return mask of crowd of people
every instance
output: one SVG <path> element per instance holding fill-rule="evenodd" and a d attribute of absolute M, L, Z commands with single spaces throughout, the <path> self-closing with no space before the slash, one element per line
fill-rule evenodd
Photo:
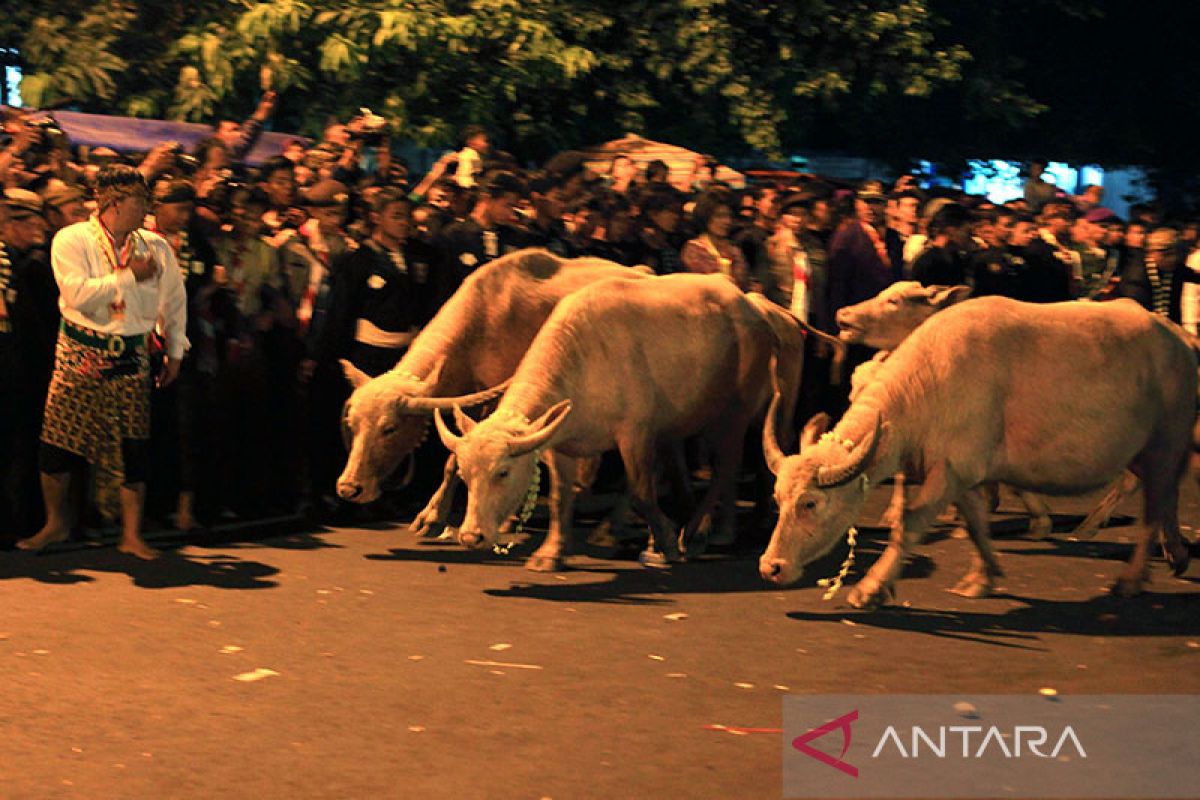
<path fill-rule="evenodd" d="M 597 173 L 579 152 L 563 152 L 535 170 L 492 148 L 487 131 L 473 125 L 462 132 L 461 148 L 444 156 L 417 182 L 392 151 L 379 119 L 368 114 L 328 125 L 320 142 L 291 139 L 279 155 L 252 169 L 242 161 L 274 110 L 270 93 L 248 121 L 222 123 L 190 153 L 169 142 L 141 155 L 74 147 L 62 132 L 13 111 L 5 124 L 11 139 L 0 153 L 0 369 L 0 544 L 11 545 L 41 530 L 39 546 L 84 526 L 91 504 L 127 515 L 148 491 L 147 512 L 184 529 L 226 518 L 295 513 L 327 519 L 350 513 L 333 491 L 345 459 L 339 428 L 340 409 L 349 391 L 338 362 L 344 358 L 372 377 L 393 367 L 417 333 L 473 270 L 516 249 L 539 246 L 563 257 L 593 256 L 662 273 L 723 273 L 746 291 L 759 291 L 816 327 L 835 334 L 837 309 L 868 299 L 896 281 L 971 286 L 975 295 L 997 294 L 1031 302 L 1131 298 L 1195 332 L 1200 313 L 1200 222 L 1166 219 L 1153 204 L 1135 206 L 1125 220 L 1103 206 L 1103 187 L 1089 186 L 1073 197 L 1042 179 L 1043 161 L 1031 161 L 1023 197 L 1001 204 L 950 189 L 923 190 L 913 177 L 849 184 L 810 175 L 736 189 L 717 181 L 708 158 L 681 176 L 660 161 L 640 166 L 623 154 Z M 104 431 L 81 437 L 68 421 L 91 403 L 124 402 L 135 395 L 104 394 L 68 371 L 107 349 L 106 369 L 148 387 L 145 419 L 120 420 L 116 449 L 104 447 Z M 81 278 L 70 276 L 92 241 L 75 242 L 92 228 L 110 238 L 109 259 Z M 806 380 L 813 387 L 828 381 L 828 353 L 813 345 Z M 139 226 L 164 240 L 172 257 L 138 250 Z M 835 411 L 845 392 L 811 393 L 813 408 Z M 93 313 L 93 285 L 122 298 Z M 139 308 L 132 291 L 148 281 L 159 287 Z M 107 494 L 88 470 L 113 478 L 119 488 Z M 121 372 L 126 345 L 142 361 Z M 170 281 L 145 270 L 175 269 Z"/>

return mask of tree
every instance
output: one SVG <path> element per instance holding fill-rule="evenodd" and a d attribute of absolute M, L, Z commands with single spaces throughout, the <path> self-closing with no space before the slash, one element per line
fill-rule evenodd
<path fill-rule="evenodd" d="M 467 121 L 484 124 L 531 157 L 630 131 L 662 136 L 709 150 L 756 149 L 778 156 L 800 111 L 850 97 L 927 96 L 936 86 L 957 80 L 968 55 L 960 45 L 941 42 L 944 31 L 924 0 L 627 0 L 368 0 L 350 5 L 332 0 L 275 0 L 243 5 L 206 0 L 184 4 L 122 0 L 99 8 L 72 1 L 44 3 L 23 12 L 20 23 L 0 24 L 0 43 L 14 40 L 26 63 L 25 95 L 39 105 L 68 99 L 87 110 L 198 120 L 241 116 L 253 104 L 265 66 L 282 96 L 283 124 L 313 134 L 329 115 L 343 118 L 365 105 L 388 118 L 397 134 L 424 144 L 446 144 Z M 71 46 L 87 39 L 88 49 Z"/>

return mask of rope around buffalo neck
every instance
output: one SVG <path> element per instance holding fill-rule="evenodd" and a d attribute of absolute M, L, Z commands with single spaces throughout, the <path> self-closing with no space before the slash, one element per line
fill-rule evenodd
<path fill-rule="evenodd" d="M 534 473 L 517 516 L 517 524 L 513 532 L 514 537 L 522 533 L 535 508 L 540 487 L 541 477 L 540 451 L 535 451 Z M 497 543 L 493 545 L 493 552 L 499 555 L 508 555 L 515 541 L 511 540 L 505 543 Z"/>

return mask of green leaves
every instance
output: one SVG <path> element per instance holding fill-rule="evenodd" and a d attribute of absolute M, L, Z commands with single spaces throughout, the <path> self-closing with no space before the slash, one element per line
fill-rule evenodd
<path fill-rule="evenodd" d="M 846 97 L 892 94 L 923 96 L 959 78 L 968 53 L 953 42 L 939 43 L 937 23 L 924 0 L 407 0 L 233 2 L 200 0 L 168 18 L 145 4 L 118 3 L 72 15 L 73 2 L 44 2 L 20 46 L 27 63 L 24 96 L 37 105 L 72 96 L 85 108 L 198 120 L 245 117 L 260 94 L 258 71 L 266 64 L 281 95 L 279 126 L 317 134 L 329 115 L 344 116 L 365 105 L 386 116 L 398 136 L 426 144 L 451 145 L 454 132 L 467 122 L 485 123 L 510 145 L 520 142 L 531 157 L 633 131 L 676 138 L 698 147 L 733 136 L 749 147 L 778 154 L 801 103 L 833 104 Z M 143 45 L 147 29 L 170 44 L 147 54 Z"/>

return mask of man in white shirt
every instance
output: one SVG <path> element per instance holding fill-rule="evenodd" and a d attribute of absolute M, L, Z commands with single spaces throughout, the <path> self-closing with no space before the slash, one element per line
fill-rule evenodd
<path fill-rule="evenodd" d="M 146 560 L 158 556 L 140 537 L 148 458 L 151 345 L 150 334 L 157 328 L 165 343 L 165 357 L 158 384 L 166 387 L 177 378 L 186 347 L 186 297 L 182 277 L 170 244 L 159 235 L 142 229 L 149 193 L 142 175 L 130 166 L 116 165 L 103 168 L 97 177 L 98 212 L 86 221 L 67 226 L 54 237 L 50 260 L 60 292 L 60 308 L 63 320 L 56 351 L 56 363 L 45 411 L 39 460 L 48 522 L 36 535 L 19 543 L 20 549 L 37 550 L 66 538 L 69 531 L 66 504 L 71 470 L 83 462 L 95 462 L 102 472 L 119 475 L 122 530 L 119 550 Z"/>

